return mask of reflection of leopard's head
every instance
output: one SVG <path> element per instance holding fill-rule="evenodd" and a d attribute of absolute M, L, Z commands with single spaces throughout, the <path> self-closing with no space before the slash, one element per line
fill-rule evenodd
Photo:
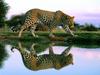
<path fill-rule="evenodd" d="M 61 21 L 62 25 L 68 25 L 71 30 L 75 29 L 74 28 L 74 16 L 72 16 L 72 17 L 66 14 L 59 10 L 57 12 L 56 10 L 56 15 L 59 20 L 60 18 L 60 23 Z"/>
<path fill-rule="evenodd" d="M 71 53 L 66 56 L 66 61 L 64 63 L 67 65 L 72 64 L 73 66 L 73 55 Z"/>
<path fill-rule="evenodd" d="M 58 68 L 56 69 L 60 69 L 68 65 L 72 64 L 73 66 L 73 55 L 71 53 L 61 59 L 60 61 L 60 65 L 56 67 Z"/>

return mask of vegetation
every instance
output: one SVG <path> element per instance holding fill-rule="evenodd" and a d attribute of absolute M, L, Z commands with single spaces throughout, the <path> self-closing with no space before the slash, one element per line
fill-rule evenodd
<path fill-rule="evenodd" d="M 4 46 L 0 43 L 0 68 L 2 68 L 4 60 L 6 60 L 8 56 L 8 55 L 5 49 L 4 50 Z"/>
<path fill-rule="evenodd" d="M 95 27 L 95 25 L 87 23 L 86 23 L 83 25 L 81 25 L 77 23 L 75 23 L 75 30 L 78 31 L 99 31 L 100 29 L 99 27 Z"/>
<path fill-rule="evenodd" d="M 48 38 L 49 33 L 47 32 L 36 32 L 36 34 L 40 37 L 38 38 L 32 38 L 34 37 L 30 34 L 32 33 L 25 32 L 23 33 L 23 37 L 19 39 L 18 39 L 17 35 L 19 35 L 17 33 L 9 32 L 5 32 L 1 34 L 0 35 L 1 37 L 0 38 L 7 39 L 11 39 L 15 40 L 16 38 L 16 40 L 25 41 L 30 41 L 39 42 L 37 41 L 42 42 L 44 42 L 46 41 L 42 41 L 45 40 L 47 41 L 45 42 L 47 42 L 54 41 L 62 41 L 74 44 L 85 44 L 89 45 L 92 44 L 90 45 L 94 44 L 98 44 L 100 47 L 100 42 L 99 44 L 100 40 L 100 32 L 98 31 L 99 32 L 95 31 L 96 32 L 92 31 L 88 32 L 90 31 L 84 31 L 82 32 L 76 32 L 74 33 L 78 36 L 76 37 L 72 37 L 65 33 L 64 32 L 54 33 L 56 37 L 55 38 L 49 37 Z"/>
<path fill-rule="evenodd" d="M 6 21 L 6 22 L 9 27 L 16 26 L 22 24 L 23 19 L 24 15 L 25 14 L 20 14 L 22 15 L 16 15 L 12 16 L 10 20 Z"/>
<path fill-rule="evenodd" d="M 5 0 L 0 0 L 0 27 L 1 27 L 5 25 L 6 15 L 9 7 L 8 6 L 4 1 Z"/>

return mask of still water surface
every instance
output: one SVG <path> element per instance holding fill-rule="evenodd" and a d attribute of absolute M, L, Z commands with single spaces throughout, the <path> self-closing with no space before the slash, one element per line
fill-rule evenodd
<path fill-rule="evenodd" d="M 44 70 L 34 71 L 30 70 L 24 66 L 20 52 L 16 49 L 15 48 L 13 53 L 11 50 L 12 45 L 10 44 L 5 44 L 5 47 L 4 45 L 6 52 L 7 50 L 8 56 L 8 58 L 3 62 L 3 66 L 0 70 L 0 75 L 100 75 L 100 48 L 81 48 L 73 46 L 72 45 L 72 49 L 71 47 L 69 54 L 70 52 L 73 56 L 73 63 L 74 63 L 73 65 L 71 64 L 62 68 L 58 70 L 57 70 L 53 68 L 46 69 Z M 69 46 L 52 46 L 53 50 L 55 54 L 61 54 L 61 52 L 62 52 Z M 48 54 L 49 52 L 48 48 L 44 49 L 46 50 L 40 52 L 40 53 L 37 54 L 39 55 Z"/>

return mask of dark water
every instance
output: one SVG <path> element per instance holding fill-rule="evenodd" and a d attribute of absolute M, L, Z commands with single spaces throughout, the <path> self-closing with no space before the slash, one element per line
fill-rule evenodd
<path fill-rule="evenodd" d="M 52 47 L 55 54 L 56 54 L 60 55 L 64 50 L 70 46 L 71 45 L 67 44 L 66 45 L 62 43 L 63 44 L 54 43 L 48 42 L 50 43 L 42 43 L 36 42 L 34 43 L 31 41 L 26 42 L 22 41 L 24 42 L 14 41 L 4 41 L 0 43 L 0 54 L 1 52 L 0 57 L 0 75 L 22 75 L 20 74 L 27 75 L 34 75 L 32 74 L 37 75 L 100 75 L 100 47 L 96 48 L 97 47 L 93 48 L 77 47 L 73 45 L 72 44 L 71 48 L 68 53 L 69 55 L 70 53 L 74 56 L 72 56 L 73 60 L 72 61 L 71 58 L 67 60 L 70 61 L 70 60 L 73 62 L 73 66 L 72 63 L 67 64 L 69 65 L 64 66 L 61 68 L 59 70 L 54 68 L 54 67 L 46 69 L 40 69 L 36 71 L 32 70 L 31 70 L 24 65 L 22 59 L 22 57 L 19 50 L 18 51 L 20 44 L 24 49 L 22 50 L 27 50 L 27 51 L 31 50 L 33 44 L 34 45 L 35 43 L 34 49 L 36 50 L 36 54 L 39 56 L 40 55 L 49 54 L 49 48 L 52 44 L 53 45 Z M 14 47 L 13 51 L 11 51 L 11 48 Z M 58 61 L 57 63 L 59 63 Z"/>

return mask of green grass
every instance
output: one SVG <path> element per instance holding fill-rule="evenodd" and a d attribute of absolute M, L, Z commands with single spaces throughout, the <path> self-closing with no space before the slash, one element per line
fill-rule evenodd
<path fill-rule="evenodd" d="M 49 37 L 49 32 L 44 32 L 40 31 L 39 33 L 39 31 L 35 33 L 40 37 L 38 38 L 33 38 L 33 37 L 30 32 L 25 32 L 21 35 L 23 35 L 23 37 L 19 39 L 17 36 L 18 36 L 18 33 L 16 33 L 8 31 L 3 31 L 1 32 L 0 33 L 0 39 L 3 39 L 1 38 L 6 39 L 13 39 L 20 40 L 24 41 L 22 40 L 27 41 L 39 41 L 39 42 L 44 40 L 48 41 L 52 40 L 50 41 L 62 41 L 74 44 L 80 44 L 78 45 L 83 44 L 87 45 L 90 44 L 88 45 L 92 44 L 91 45 L 95 44 L 100 45 L 100 31 L 96 32 L 88 32 L 86 31 L 87 32 L 83 31 L 85 32 L 82 31 L 73 33 L 76 35 L 79 35 L 76 37 L 72 37 L 67 34 L 64 32 L 55 32 L 54 35 L 58 38 L 49 38 L 48 35 Z"/>

